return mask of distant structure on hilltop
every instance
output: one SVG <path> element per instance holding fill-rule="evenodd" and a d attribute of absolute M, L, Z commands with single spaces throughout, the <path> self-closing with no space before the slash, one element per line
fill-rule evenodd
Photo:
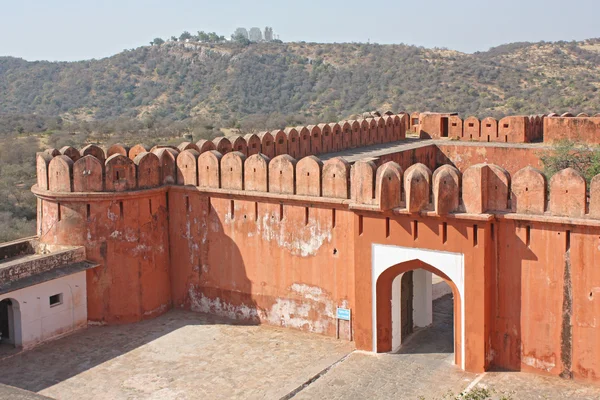
<path fill-rule="evenodd" d="M 249 40 L 255 42 L 259 42 L 263 40 L 263 38 L 262 31 L 257 27 L 252 27 L 249 32 Z"/>
<path fill-rule="evenodd" d="M 268 42 L 273 41 L 273 28 L 271 27 L 265 27 L 264 36 L 264 40 Z"/>
<path fill-rule="evenodd" d="M 234 32 L 233 37 L 242 37 L 251 41 L 252 42 L 271 42 L 280 38 L 273 33 L 273 28 L 268 26 L 264 28 L 264 33 L 257 27 L 252 27 L 249 31 L 245 28 L 239 26 Z"/>
<path fill-rule="evenodd" d="M 245 29 L 247 28 L 239 27 L 235 30 L 234 35 L 235 36 L 241 36 L 247 39 L 249 39 L 249 35 L 247 30 Z"/>

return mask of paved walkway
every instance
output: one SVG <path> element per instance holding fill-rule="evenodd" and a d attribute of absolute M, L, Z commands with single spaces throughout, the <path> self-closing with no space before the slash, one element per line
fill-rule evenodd
<path fill-rule="evenodd" d="M 453 364 L 454 359 L 453 348 L 453 306 L 451 294 L 434 301 L 433 316 L 434 322 L 432 326 L 414 333 L 405 343 L 397 354 L 384 354 L 374 355 L 370 353 L 354 352 L 346 360 L 332 368 L 328 373 L 298 394 L 294 399 L 361 399 L 390 398 L 408 400 L 426 398 L 439 398 L 449 392 L 460 394 L 478 375 L 465 372 Z"/>
<path fill-rule="evenodd" d="M 507 399 L 516 400 L 542 399 L 547 400 L 563 399 L 574 400 L 596 400 L 600 399 L 600 387 L 562 379 L 551 376 L 542 376 L 533 374 L 504 372 L 487 372 L 483 377 L 476 387 L 487 388 L 491 390 L 498 395 L 504 395 Z"/>
<path fill-rule="evenodd" d="M 452 312 L 451 294 L 434 301 L 434 323 L 432 327 L 418 331 L 407 341 L 398 354 L 374 354 L 352 350 L 352 344 L 326 337 L 280 328 L 234 324 L 230 321 L 202 314 L 175 310 L 155 319 L 136 324 L 110 327 L 94 327 L 2 361 L 0 379 L 0 398 L 11 390 L 1 384 L 11 385 L 57 399 L 73 400 L 102 399 L 299 399 L 379 399 L 426 400 L 451 399 L 477 380 L 476 388 L 487 388 L 495 391 L 497 400 L 503 395 L 511 400 L 556 399 L 600 399 L 600 387 L 585 385 L 557 378 L 518 373 L 496 372 L 481 376 L 463 371 L 453 365 Z"/>
<path fill-rule="evenodd" d="M 352 344 L 332 338 L 304 333 L 288 329 L 259 326 L 232 325 L 230 321 L 196 313 L 174 310 L 156 319 L 132 325 L 105 327 L 94 327 L 2 361 L 0 383 L 27 389 L 53 398 L 69 400 L 102 399 L 178 399 L 280 399 L 352 351 Z"/>

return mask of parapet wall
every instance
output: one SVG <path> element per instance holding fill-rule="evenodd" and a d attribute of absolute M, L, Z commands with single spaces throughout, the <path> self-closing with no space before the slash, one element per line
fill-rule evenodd
<path fill-rule="evenodd" d="M 480 120 L 475 117 L 469 117 L 463 120 L 457 115 L 433 113 L 420 113 L 418 132 L 421 138 L 442 138 L 446 137 L 451 139 L 472 141 L 518 143 L 528 143 L 541 140 L 543 136 L 543 121 L 546 115 L 519 116 L 507 116 L 500 120 L 490 117 Z"/>
<path fill-rule="evenodd" d="M 266 193 L 290 197 L 294 196 L 343 200 L 354 207 L 383 211 L 393 209 L 405 209 L 409 212 L 431 212 L 438 215 L 453 213 L 481 214 L 491 212 L 529 214 L 600 219 L 600 175 L 594 178 L 588 191 L 584 178 L 572 169 L 565 169 L 553 176 L 548 187 L 545 176 L 539 171 L 530 167 L 522 168 L 512 176 L 504 169 L 494 164 L 476 164 L 465 169 L 462 173 L 452 165 L 442 165 L 433 172 L 424 164 L 413 164 L 405 170 L 393 160 L 377 167 L 373 161 L 358 161 L 352 165 L 338 157 L 324 162 L 312 155 L 297 160 L 287 153 L 272 158 L 260 153 L 247 156 L 237 151 L 222 154 L 214 149 L 200 153 L 193 149 L 179 151 L 169 148 L 158 148 L 150 152 L 139 152 L 133 159 L 117 153 L 110 155 L 103 164 L 97 156 L 89 154 L 75 160 L 64 154 L 73 154 L 76 150 L 62 149 L 62 154 L 52 157 L 46 153 L 37 154 L 38 189 L 57 193 L 80 192 L 116 192 L 157 187 L 166 184 L 197 186 L 202 191 L 229 191 L 237 195 L 260 196 Z"/>
<path fill-rule="evenodd" d="M 563 140 L 577 141 L 592 144 L 600 144 L 600 114 L 591 117 L 586 114 L 580 114 L 575 117 L 569 113 L 558 115 L 553 113 L 527 116 L 508 116 L 498 120 L 489 116 L 481 120 L 472 116 L 463 120 L 458 115 L 426 112 L 418 114 L 418 124 L 412 124 L 412 130 L 423 138 L 448 138 L 456 140 L 491 142 L 522 143 L 528 143 L 542 141 L 546 143 L 552 143 Z M 417 120 L 414 114 L 412 120 Z"/>
<path fill-rule="evenodd" d="M 594 117 L 590 117 L 581 114 L 576 117 L 562 116 L 561 117 L 555 116 L 545 118 L 543 127 L 544 131 L 544 143 L 554 143 L 562 140 L 566 140 L 582 142 L 590 144 L 600 144 L 600 113 Z"/>
<path fill-rule="evenodd" d="M 316 155 L 376 144 L 399 141 L 405 138 L 408 121 L 408 114 L 401 113 L 393 115 L 385 115 L 378 117 L 343 121 L 332 123 L 294 127 L 255 134 L 238 135 L 216 138 L 211 142 L 202 140 L 191 147 L 200 153 L 210 150 L 216 150 L 223 154 L 233 151 L 238 151 L 247 156 L 262 153 L 270 158 L 287 153 L 296 159 L 312 155 Z"/>

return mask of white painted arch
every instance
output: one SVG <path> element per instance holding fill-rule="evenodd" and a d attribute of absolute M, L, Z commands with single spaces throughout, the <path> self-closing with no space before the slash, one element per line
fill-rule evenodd
<path fill-rule="evenodd" d="M 446 275 L 456 286 L 460 296 L 461 320 L 460 334 L 461 340 L 461 367 L 465 369 L 465 307 L 464 284 L 464 254 L 431 250 L 379 244 L 372 244 L 372 314 L 373 352 L 377 352 L 377 294 L 376 287 L 378 278 L 384 271 L 393 266 L 407 261 L 418 260 L 430 265 Z"/>

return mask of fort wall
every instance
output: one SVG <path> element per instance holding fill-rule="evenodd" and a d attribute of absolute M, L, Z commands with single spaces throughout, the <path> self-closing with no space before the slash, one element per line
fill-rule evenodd
<path fill-rule="evenodd" d="M 600 144 L 600 115 L 591 117 L 583 114 L 577 116 L 567 113 L 561 115 L 551 114 L 547 115 L 543 114 L 526 116 L 508 116 L 498 120 L 491 117 L 487 117 L 481 120 L 473 116 L 463 119 L 454 114 L 434 113 L 426 112 L 417 114 L 413 113 L 413 119 L 419 123 L 412 125 L 412 131 L 425 139 L 449 138 L 455 140 L 486 142 L 525 143 L 542 142 L 551 144 L 563 140 L 567 140 L 591 144 Z"/>
<path fill-rule="evenodd" d="M 600 144 L 600 116 L 594 117 L 552 117 L 544 119 L 544 142 L 553 143 L 563 140 L 577 141 L 592 144 Z"/>
<path fill-rule="evenodd" d="M 420 126 L 415 132 L 422 138 L 428 139 L 449 138 L 454 140 L 513 143 L 528 143 L 541 141 L 543 136 L 543 125 L 544 115 L 520 116 L 508 116 L 498 120 L 489 116 L 481 120 L 473 116 L 463 119 L 454 114 L 434 113 L 421 113 L 419 116 Z"/>
<path fill-rule="evenodd" d="M 78 196 L 53 196 L 51 192 L 45 193 L 38 211 L 41 221 L 38 235 L 41 243 L 63 245 L 80 245 L 85 247 L 87 259 L 100 263 L 100 267 L 87 271 L 88 318 L 92 323 L 101 324 L 127 323 L 157 316 L 171 308 L 169 244 L 169 231 L 166 190 L 160 189 L 115 193 L 88 193 Z"/>
<path fill-rule="evenodd" d="M 373 244 L 464 255 L 464 299 L 464 314 L 455 312 L 455 327 L 465 327 L 455 338 L 455 362 L 476 373 L 494 366 L 596 381 L 600 370 L 596 339 L 598 333 L 600 274 L 593 267 L 600 259 L 600 174 L 589 185 L 572 169 L 561 170 L 549 180 L 534 167 L 539 165 L 539 157 L 526 147 L 430 145 L 351 164 L 338 157 L 323 161 L 311 153 L 390 140 L 389 119 L 382 117 L 245 136 L 245 142 L 226 138 L 171 147 L 113 146 L 106 154 L 97 148 L 49 150 L 37 156 L 38 184 L 32 189 L 38 197 L 39 233 L 41 243 L 85 246 L 87 258 L 102 265 L 87 272 L 89 321 L 101 324 L 127 323 L 153 317 L 176 307 L 217 314 L 250 323 L 265 323 L 335 336 L 335 307 L 351 308 L 353 315 L 352 333 L 358 349 L 388 351 L 391 344 L 390 320 L 378 319 L 374 349 L 373 313 L 387 314 L 385 302 L 373 303 L 372 262 Z M 486 119 L 479 122 L 478 132 L 493 137 L 494 123 Z M 409 262 L 397 268 L 430 268 L 426 264 Z M 418 124 L 425 130 L 429 123 L 426 118 Z M 300 156 L 276 153 L 286 150 Z M 262 153 L 263 143 L 270 155 Z"/>

